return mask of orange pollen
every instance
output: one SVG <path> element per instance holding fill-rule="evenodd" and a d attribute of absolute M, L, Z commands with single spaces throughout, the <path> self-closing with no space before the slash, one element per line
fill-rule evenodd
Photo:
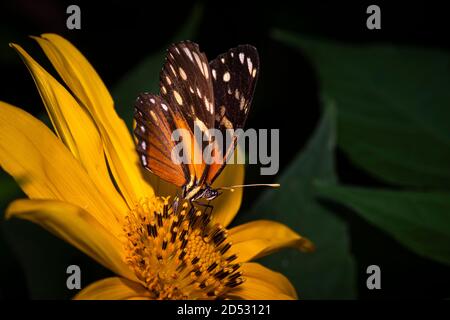
<path fill-rule="evenodd" d="M 221 299 L 233 288 L 243 283 L 244 279 L 239 269 L 241 264 L 235 262 L 237 255 L 229 253 L 232 244 L 227 239 L 227 230 L 219 224 L 213 224 L 209 213 L 200 210 L 184 201 L 175 213 L 167 198 L 162 201 L 158 199 L 151 200 L 147 199 L 142 200 L 127 216 L 124 231 L 128 240 L 126 245 L 127 255 L 127 261 L 138 277 L 145 285 L 154 299 Z"/>

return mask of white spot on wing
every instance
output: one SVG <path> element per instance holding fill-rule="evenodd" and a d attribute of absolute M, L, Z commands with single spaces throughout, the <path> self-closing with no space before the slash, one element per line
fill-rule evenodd
<path fill-rule="evenodd" d="M 244 63 L 244 59 L 245 57 L 244 53 L 239 53 L 239 58 L 241 62 L 242 65 Z"/>
<path fill-rule="evenodd" d="M 193 52 L 194 57 L 200 70 L 202 73 L 203 75 L 204 73 L 201 59 L 200 58 L 196 52 Z"/>
<path fill-rule="evenodd" d="M 179 68 L 179 73 L 181 77 L 183 80 L 187 80 L 187 76 L 184 70 L 180 67 Z"/>
<path fill-rule="evenodd" d="M 209 102 L 206 96 L 204 96 L 204 103 L 205 107 L 209 113 Z"/>
<path fill-rule="evenodd" d="M 255 78 L 257 70 L 258 69 L 254 68 L 252 73 L 252 77 Z"/>
<path fill-rule="evenodd" d="M 190 51 L 187 47 L 184 47 L 183 49 L 188 57 L 189 57 L 190 60 L 193 61 L 193 59 L 192 55 Z"/>
<path fill-rule="evenodd" d="M 146 131 L 145 127 L 142 125 L 139 127 L 142 133 L 145 133 Z"/>
<path fill-rule="evenodd" d="M 170 63 L 169 65 L 171 70 L 174 75 L 176 76 L 176 72 L 172 65 Z"/>
<path fill-rule="evenodd" d="M 143 155 L 142 154 L 141 159 L 143 166 L 147 166 L 147 160 L 145 155 Z"/>
<path fill-rule="evenodd" d="M 161 105 L 164 110 L 167 111 L 168 111 L 168 108 L 166 104 L 162 103 Z"/>
<path fill-rule="evenodd" d="M 182 105 L 183 103 L 182 97 L 180 95 L 175 89 L 173 92 L 175 99 L 179 105 Z"/>
<path fill-rule="evenodd" d="M 200 98 L 202 98 L 202 95 L 198 87 L 197 88 L 197 93 Z"/>
<path fill-rule="evenodd" d="M 251 60 L 248 56 L 247 60 L 248 68 L 250 74 L 252 74 L 253 65 Z"/>
<path fill-rule="evenodd" d="M 208 68 L 207 64 L 205 62 L 201 63 L 203 64 L 204 76 L 205 74 L 206 79 L 209 79 L 209 75 Z"/>
<path fill-rule="evenodd" d="M 231 77 L 230 73 L 229 72 L 225 72 L 223 76 L 223 81 L 226 82 L 230 81 Z"/>
<path fill-rule="evenodd" d="M 157 124 L 158 120 L 158 119 L 156 115 L 153 110 L 150 110 L 150 114 L 153 119 Z"/>
<path fill-rule="evenodd" d="M 143 150 L 147 150 L 146 149 L 147 146 L 145 141 L 143 140 L 141 143 L 141 147 Z"/>
<path fill-rule="evenodd" d="M 214 69 L 212 69 L 212 75 L 215 80 L 216 80 L 216 70 Z"/>

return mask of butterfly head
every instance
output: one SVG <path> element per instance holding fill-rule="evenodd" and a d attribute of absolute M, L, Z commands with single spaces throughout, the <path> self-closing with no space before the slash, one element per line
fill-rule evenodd
<path fill-rule="evenodd" d="M 219 196 L 220 194 L 220 192 L 218 190 L 214 189 L 207 185 L 205 187 L 201 189 L 192 197 L 192 201 L 194 201 L 202 199 L 209 201 L 213 200 Z"/>
<path fill-rule="evenodd" d="M 215 189 L 213 189 L 209 187 L 207 187 L 203 196 L 203 198 L 209 201 L 214 199 L 219 196 L 219 191 Z"/>

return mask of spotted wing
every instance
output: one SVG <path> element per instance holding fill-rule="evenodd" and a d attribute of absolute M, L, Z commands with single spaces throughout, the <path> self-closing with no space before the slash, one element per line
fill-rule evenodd
<path fill-rule="evenodd" d="M 193 134 L 195 126 L 204 133 L 209 129 L 214 127 L 215 122 L 214 117 L 215 112 L 214 107 L 214 96 L 212 78 L 208 61 L 205 54 L 201 52 L 198 45 L 189 41 L 182 41 L 169 47 L 164 65 L 160 75 L 160 94 L 174 109 L 178 109 L 186 120 L 189 128 Z M 190 174 L 195 177 L 196 183 L 202 183 L 207 175 L 208 167 L 203 158 L 201 151 L 197 158 L 192 160 L 190 167 Z M 191 156 L 196 152 L 193 150 L 204 150 L 211 141 L 196 141 L 193 137 Z"/>
<path fill-rule="evenodd" d="M 160 95 L 172 106 L 176 106 L 181 110 L 189 125 L 193 130 L 195 120 L 199 120 L 203 122 L 206 128 L 214 128 L 214 97 L 213 86 L 208 61 L 204 53 L 201 52 L 198 45 L 189 41 L 183 41 L 170 46 L 167 52 L 166 60 L 160 75 Z"/>
<path fill-rule="evenodd" d="M 210 62 L 211 73 L 213 80 L 213 85 L 215 104 L 215 127 L 221 130 L 225 138 L 227 129 L 238 129 L 244 127 L 253 97 L 254 92 L 259 72 L 259 57 L 256 48 L 250 45 L 240 45 L 219 56 Z M 216 151 L 224 156 L 222 163 L 217 163 L 210 166 L 206 181 L 210 184 L 214 181 L 223 169 L 228 159 L 235 147 L 236 137 L 230 145 L 224 145 L 223 149 Z"/>
<path fill-rule="evenodd" d="M 176 142 L 171 139 L 173 131 L 185 121 L 178 113 L 173 111 L 165 100 L 159 96 L 147 93 L 143 93 L 138 96 L 135 105 L 134 118 L 136 122 L 136 126 L 134 132 L 137 139 L 137 144 L 136 148 L 142 165 L 149 170 L 161 178 L 179 187 L 188 183 L 190 175 L 188 165 L 182 163 L 178 164 L 172 161 L 171 154 Z"/>

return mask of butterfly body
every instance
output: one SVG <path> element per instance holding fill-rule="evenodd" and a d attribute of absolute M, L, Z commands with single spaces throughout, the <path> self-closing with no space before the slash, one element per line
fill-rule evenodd
<path fill-rule="evenodd" d="M 211 201 L 221 193 L 211 186 L 223 169 L 235 148 L 237 139 L 233 138 L 232 143 L 221 149 L 212 137 L 200 142 L 193 137 L 196 128 L 208 137 L 208 129 L 218 129 L 225 136 L 227 130 L 243 128 L 250 106 L 259 70 L 259 58 L 255 48 L 248 45 L 242 45 L 232 49 L 209 62 L 204 54 L 199 49 L 198 45 L 187 40 L 173 45 L 168 49 L 165 63 L 160 74 L 160 94 L 141 93 L 136 100 L 134 117 L 136 124 L 134 132 L 137 139 L 137 150 L 142 165 L 156 175 L 182 189 L 181 198 L 186 200 L 195 201 L 202 199 Z M 179 163 L 173 160 L 172 153 L 177 143 L 173 138 L 172 133 L 180 128 L 184 130 L 178 142 L 183 144 L 188 161 Z M 210 163 L 194 161 L 194 155 L 202 152 L 206 145 L 211 145 L 213 159 L 220 160 Z"/>

